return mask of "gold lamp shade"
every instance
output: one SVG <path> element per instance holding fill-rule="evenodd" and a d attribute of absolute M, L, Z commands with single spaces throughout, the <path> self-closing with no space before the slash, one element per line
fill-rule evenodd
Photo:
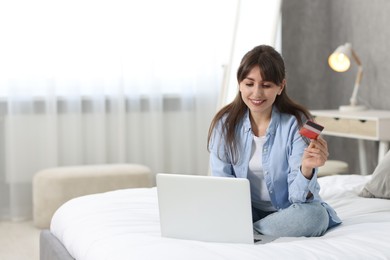
<path fill-rule="evenodd" d="M 350 67 L 351 61 L 350 63 L 350 58 L 352 55 L 351 46 L 350 42 L 340 46 L 329 56 L 328 61 L 330 67 L 334 70 L 338 72 L 343 72 L 347 71 Z"/>

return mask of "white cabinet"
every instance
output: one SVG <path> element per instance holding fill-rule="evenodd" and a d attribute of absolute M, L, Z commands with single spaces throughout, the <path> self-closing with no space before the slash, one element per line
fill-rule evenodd
<path fill-rule="evenodd" d="M 379 141 L 378 161 L 380 161 L 389 148 L 390 136 L 390 111 L 380 110 L 350 111 L 346 112 L 337 110 L 312 110 L 311 112 L 317 122 L 325 127 L 323 134 L 326 135 L 350 138 L 358 139 L 359 149 L 359 154 L 361 173 L 363 174 L 367 174 L 367 164 L 366 153 L 363 141 L 366 140 Z"/>

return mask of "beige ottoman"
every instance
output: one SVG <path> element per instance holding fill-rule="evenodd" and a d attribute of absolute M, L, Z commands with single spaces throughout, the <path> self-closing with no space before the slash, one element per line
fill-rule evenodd
<path fill-rule="evenodd" d="M 106 165 L 72 166 L 73 167 L 60 167 L 43 170 L 35 174 L 33 181 L 33 213 L 34 225 L 39 228 L 48 228 L 52 217 L 56 210 L 65 202 L 73 198 L 85 195 L 110 191 L 118 189 L 133 188 L 149 187 L 153 186 L 153 177 L 149 168 L 143 165 L 131 164 L 108 164 Z"/>
<path fill-rule="evenodd" d="M 327 160 L 325 164 L 318 169 L 318 177 L 328 176 L 330 175 L 343 174 L 348 173 L 349 169 L 349 166 L 347 162 L 336 160 Z"/>

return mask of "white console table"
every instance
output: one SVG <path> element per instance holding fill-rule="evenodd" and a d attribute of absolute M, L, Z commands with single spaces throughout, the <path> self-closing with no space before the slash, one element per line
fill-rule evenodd
<path fill-rule="evenodd" d="M 312 110 L 311 113 L 315 118 L 316 122 L 317 122 L 325 127 L 323 133 L 325 135 L 336 136 L 340 137 L 353 138 L 358 140 L 360 166 L 361 174 L 365 175 L 368 174 L 366 152 L 364 146 L 364 140 L 379 141 L 378 161 L 380 161 L 389 149 L 390 135 L 390 111 L 380 110 L 370 110 L 347 112 L 336 110 Z"/>

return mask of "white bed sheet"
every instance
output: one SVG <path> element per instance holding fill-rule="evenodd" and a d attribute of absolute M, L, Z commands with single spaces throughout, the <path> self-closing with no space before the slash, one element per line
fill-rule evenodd
<path fill-rule="evenodd" d="M 321 195 L 324 200 L 335 208 L 343 223 L 337 227 L 330 230 L 322 237 L 316 238 L 280 238 L 268 244 L 247 245 L 243 244 L 210 243 L 196 241 L 162 238 L 160 232 L 158 208 L 156 189 L 126 189 L 76 198 L 64 204 L 54 215 L 51 225 L 51 231 L 63 244 L 72 256 L 78 260 L 114 260 L 131 259 L 144 260 L 159 259 L 163 260 L 186 259 L 208 260 L 229 259 L 235 260 L 240 259 L 256 260 L 263 259 L 365 259 L 390 259 L 390 200 L 361 198 L 357 194 L 371 176 L 349 175 L 338 175 L 320 178 Z"/>

